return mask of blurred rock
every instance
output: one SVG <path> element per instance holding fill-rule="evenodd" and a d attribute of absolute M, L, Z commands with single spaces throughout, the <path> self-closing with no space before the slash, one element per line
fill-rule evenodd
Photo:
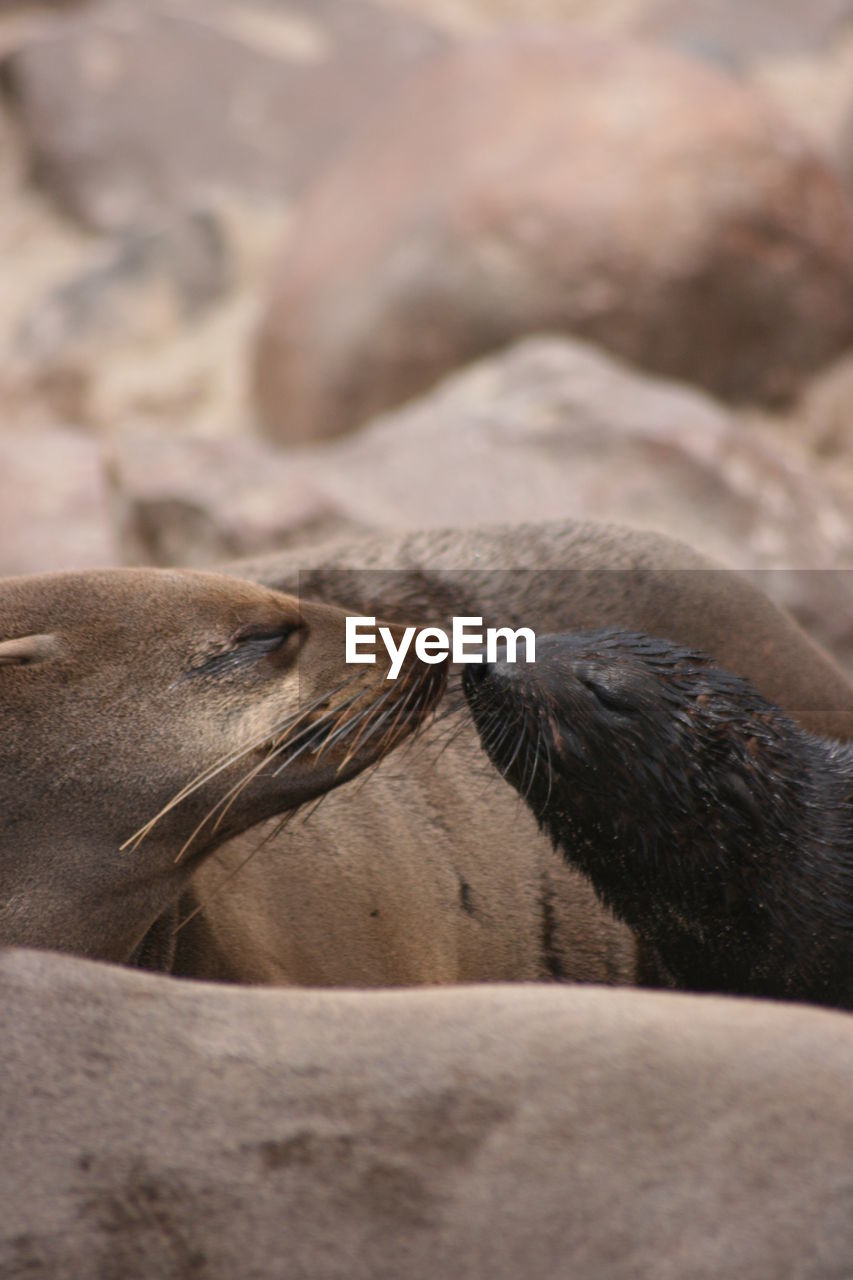
<path fill-rule="evenodd" d="M 834 486 L 794 444 L 760 434 L 700 391 L 637 374 L 597 349 L 565 339 L 530 339 L 453 377 L 427 397 L 378 420 L 355 437 L 284 455 L 236 441 L 213 449 L 208 442 L 173 439 L 117 443 L 114 481 L 123 513 L 126 555 L 159 563 L 200 563 L 323 539 L 331 530 L 373 527 L 409 528 L 586 517 L 656 528 L 683 539 L 725 563 L 757 572 L 765 589 L 801 617 L 853 672 L 853 490 Z"/>
<path fill-rule="evenodd" d="M 853 37 L 849 45 L 849 55 L 845 65 L 848 75 L 846 83 L 846 94 L 838 132 L 837 152 L 839 166 L 849 186 L 853 189 Z"/>
<path fill-rule="evenodd" d="M 739 418 L 708 396 L 684 385 L 644 376 L 584 342 L 535 337 L 457 374 L 429 395 L 379 419 L 356 437 L 290 455 L 290 474 L 302 477 L 358 523 L 416 527 L 567 517 L 612 519 L 661 528 L 740 568 L 780 566 L 820 569 L 853 566 L 853 511 L 791 440 L 783 443 L 749 430 Z"/>
<path fill-rule="evenodd" d="M 24 433 L 0 432 L 0 576 L 52 571 L 106 567 L 119 561 L 109 512 L 100 451 L 98 443 L 57 427 Z"/>
<path fill-rule="evenodd" d="M 625 24 L 639 34 L 663 42 L 740 73 L 750 85 L 774 103 L 847 180 L 847 186 L 853 186 L 853 152 L 849 142 L 853 117 L 853 0 L 816 0 L 815 4 L 791 0 L 698 0 L 639 0 L 636 21 Z"/>
<path fill-rule="evenodd" d="M 810 53 L 772 56 L 757 59 L 748 70 L 750 83 L 777 105 L 792 121 L 829 159 L 848 183 L 851 176 L 845 155 L 845 122 L 853 97 L 853 29 L 845 27 L 830 49 Z"/>
<path fill-rule="evenodd" d="M 569 23 L 575 28 L 601 33 L 642 34 L 727 65 L 740 65 L 758 56 L 820 51 L 831 43 L 845 23 L 853 19 L 852 0 L 525 0 L 523 7 L 520 0 L 388 0 L 397 7 L 427 17 L 457 31 L 469 31 L 512 21 Z"/>
<path fill-rule="evenodd" d="M 568 23 L 575 32 L 650 39 L 728 69 L 735 70 L 774 101 L 836 163 L 839 155 L 839 130 L 845 109 L 853 100 L 853 0 L 641 0 L 524 0 L 523 13 L 519 0 L 387 0 L 397 7 L 430 19 L 454 33 L 467 34 L 514 21 Z"/>
<path fill-rule="evenodd" d="M 266 0 L 99 0 L 77 13 L 57 17 L 50 33 L 11 52 L 4 65 L 3 82 L 28 146 L 34 176 L 66 211 L 90 227 L 111 230 L 144 225 L 177 208 L 195 207 L 223 188 L 280 202 L 298 192 L 350 135 L 360 116 L 385 100 L 388 91 L 417 63 L 441 45 L 444 38 L 421 20 L 383 9 L 367 0 Z"/>
<path fill-rule="evenodd" d="M 832 460 L 836 465 L 845 469 L 853 478 L 853 354 L 849 354 L 812 381 L 806 391 L 798 408 L 797 417 L 802 425 L 802 435 L 809 447 L 821 457 Z"/>
<path fill-rule="evenodd" d="M 765 591 L 790 611 L 837 657 L 853 678 L 853 483 L 836 485 L 793 440 L 751 431 L 738 417 L 693 388 L 644 376 L 586 344 L 558 339 L 530 339 L 455 376 L 425 398 L 378 420 L 358 436 L 299 454 L 293 468 L 352 522 L 400 528 L 585 517 L 654 528 L 682 539 L 728 566 L 751 571 Z"/>
<path fill-rule="evenodd" d="M 0 385 L 5 427 L 62 422 L 99 435 L 142 425 L 173 432 L 212 435 L 242 434 L 251 418 L 245 353 L 255 327 L 259 292 L 283 228 L 280 214 L 232 201 L 218 202 L 215 210 L 175 215 L 155 228 L 116 236 L 56 235 L 72 226 L 33 197 L 3 199 L 0 190 L 0 246 L 16 266 L 7 272 L 0 300 Z"/>
<path fill-rule="evenodd" d="M 130 563 L 204 567 L 226 560 L 284 548 L 295 540 L 307 544 L 357 528 L 279 453 L 253 440 L 203 440 L 136 430 L 123 432 L 108 448 L 106 469 L 112 510 L 123 560 Z"/>
<path fill-rule="evenodd" d="M 475 42 L 432 61 L 304 200 L 288 239 L 254 354 L 256 398 L 263 426 L 278 439 L 301 441 L 337 435 L 423 390 L 452 368 L 531 331 L 566 331 L 594 340 L 653 372 L 686 378 L 730 400 L 785 401 L 807 372 L 827 361 L 853 339 L 853 206 L 833 172 L 756 93 L 709 67 L 648 46 L 570 39 L 556 30 Z"/>
<path fill-rule="evenodd" d="M 853 18 L 853 0 L 736 0 L 645 0 L 635 17 L 625 25 L 635 33 L 674 45 L 687 52 L 733 67 L 741 67 L 759 57 L 817 51 L 827 49 Z"/>
<path fill-rule="evenodd" d="M 230 277 L 227 242 L 222 228 L 212 213 L 197 213 L 177 217 L 171 224 L 156 231 L 129 233 L 103 248 L 94 263 L 84 267 L 71 280 L 53 289 L 47 298 L 35 305 L 19 326 L 16 345 L 19 356 L 44 368 L 67 359 L 74 350 L 92 342 L 110 344 L 119 336 L 143 341 L 159 335 L 167 324 L 193 319 L 227 295 Z"/>

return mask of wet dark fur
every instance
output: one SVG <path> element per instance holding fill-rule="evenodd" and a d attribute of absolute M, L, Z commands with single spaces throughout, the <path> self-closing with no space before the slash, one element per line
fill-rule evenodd
<path fill-rule="evenodd" d="M 715 666 L 705 655 L 643 635 L 609 630 L 538 638 L 535 664 L 467 666 L 463 684 L 483 745 L 494 764 L 523 797 L 567 860 L 587 874 L 604 902 L 654 948 L 677 984 L 690 989 L 743 993 L 853 1007 L 853 747 L 808 734 L 741 679 Z"/>

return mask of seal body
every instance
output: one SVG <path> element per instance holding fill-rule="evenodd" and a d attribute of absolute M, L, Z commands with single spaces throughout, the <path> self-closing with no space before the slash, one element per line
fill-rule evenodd
<path fill-rule="evenodd" d="M 0 941 L 76 951 L 97 958 L 128 960 L 139 948 L 145 964 L 162 966 L 173 946 L 173 932 L 162 924 L 205 856 L 252 824 L 295 810 L 358 774 L 420 723 L 442 691 L 444 669 L 410 659 L 397 681 L 386 681 L 387 663 L 353 668 L 345 664 L 345 613 L 227 576 L 174 571 L 117 570 L 97 573 L 51 575 L 0 580 Z"/>
<path fill-rule="evenodd" d="M 181 981 L 62 956 L 8 950 L 0 953 L 0 1115 L 0 1274 L 30 1280 L 162 1280 L 309 1277 L 313 1280 L 519 1280 L 638 1280 L 779 1280 L 838 1280 L 853 1273 L 850 1154 L 853 1144 L 853 1020 L 827 1009 L 672 993 L 525 985 L 368 992 L 248 989 Z"/>
<path fill-rule="evenodd" d="M 490 768 L 464 705 L 459 715 L 427 725 L 412 747 L 381 761 L 365 782 L 329 795 L 304 822 L 298 817 L 282 833 L 255 829 L 235 839 L 200 866 L 187 890 L 184 912 L 199 912 L 178 936 L 176 971 L 199 977 L 270 983 L 367 986 L 474 981 L 565 980 L 624 983 L 648 976 L 636 935 L 599 900 L 586 877 L 557 854 L 529 811 Z M 804 724 L 821 733 L 853 731 L 853 690 L 829 658 L 743 575 L 724 570 L 683 545 L 652 532 L 568 521 L 552 524 L 375 534 L 229 566 L 231 572 L 310 599 L 335 602 L 362 614 L 448 626 L 453 615 L 481 615 L 486 626 L 531 626 L 540 634 L 613 625 L 673 636 L 684 645 L 708 648 Z"/>
<path fill-rule="evenodd" d="M 538 637 L 535 663 L 485 662 L 467 667 L 462 682 L 484 749 L 500 772 L 517 789 L 565 859 L 588 876 L 603 901 L 657 952 L 675 983 L 686 988 L 805 1000 L 853 1008 L 853 747 L 807 732 L 742 679 L 722 669 L 702 653 L 647 635 L 607 629 L 588 633 Z"/>

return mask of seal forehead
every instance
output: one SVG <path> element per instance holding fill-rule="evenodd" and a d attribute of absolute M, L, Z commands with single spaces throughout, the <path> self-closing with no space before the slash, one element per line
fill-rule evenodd
<path fill-rule="evenodd" d="M 186 632 L 188 620 L 224 629 L 240 625 L 250 615 L 252 621 L 276 621 L 289 616 L 298 617 L 298 602 L 277 592 L 234 578 L 200 572 L 147 569 L 117 569 L 93 572 L 44 575 L 0 580 L 0 641 L 34 633 L 90 634 L 128 628 L 163 635 L 173 631 Z"/>

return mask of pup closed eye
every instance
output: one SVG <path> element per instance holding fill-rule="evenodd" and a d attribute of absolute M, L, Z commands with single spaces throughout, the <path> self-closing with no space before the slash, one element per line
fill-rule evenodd
<path fill-rule="evenodd" d="M 581 683 L 592 693 L 603 708 L 610 712 L 623 716 L 631 716 L 636 714 L 636 709 L 625 696 L 620 694 L 618 690 L 613 690 L 591 678 L 581 678 Z"/>

